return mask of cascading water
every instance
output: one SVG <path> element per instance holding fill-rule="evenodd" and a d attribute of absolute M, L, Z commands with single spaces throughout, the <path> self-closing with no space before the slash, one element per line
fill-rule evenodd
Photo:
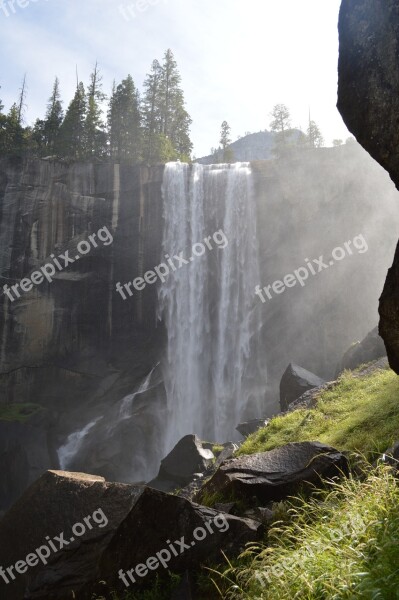
<path fill-rule="evenodd" d="M 132 394 L 127 395 L 120 403 L 119 412 L 118 417 L 120 418 L 116 421 L 116 425 L 123 420 L 129 419 L 132 415 L 134 404 L 135 399 L 142 394 L 150 389 L 150 385 L 151 379 L 155 369 L 159 366 L 156 365 L 140 385 L 138 390 Z M 111 426 L 115 429 L 115 423 Z"/>
<path fill-rule="evenodd" d="M 93 420 L 80 430 L 69 435 L 65 444 L 58 449 L 57 453 L 61 470 L 66 470 L 73 460 L 78 454 L 84 443 L 85 439 L 89 434 L 90 432 L 103 417 L 102 416 Z"/>
<path fill-rule="evenodd" d="M 169 163 L 165 169 L 163 186 L 164 222 L 163 251 L 167 258 L 184 252 L 186 257 L 191 257 L 193 245 L 209 238 L 214 249 L 208 249 L 205 255 L 194 259 L 171 274 L 159 289 L 159 317 L 163 319 L 167 330 L 167 350 L 163 368 L 168 404 L 168 414 L 166 447 L 170 449 L 184 434 L 196 433 L 204 438 L 225 441 L 232 438 L 236 426 L 242 418 L 262 417 L 266 388 L 266 366 L 261 358 L 264 354 L 260 340 L 261 323 L 259 304 L 255 301 L 254 290 L 260 280 L 256 220 L 256 207 L 251 169 L 248 163 L 206 166 Z M 209 237 L 221 229 L 229 241 L 225 249 Z"/>

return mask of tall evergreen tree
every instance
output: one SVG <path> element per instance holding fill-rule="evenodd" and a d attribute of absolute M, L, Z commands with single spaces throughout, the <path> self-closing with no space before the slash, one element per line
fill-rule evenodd
<path fill-rule="evenodd" d="M 161 64 L 155 59 L 152 64 L 150 73 L 148 74 L 144 83 L 144 95 L 142 103 L 143 131 L 143 158 L 149 162 L 156 162 L 159 158 L 159 135 L 161 132 L 161 113 L 160 106 L 162 71 Z"/>
<path fill-rule="evenodd" d="M 181 77 L 172 51 L 168 49 L 165 54 L 161 70 L 160 93 L 160 103 L 159 107 L 160 115 L 160 132 L 170 140 L 174 149 L 178 152 L 182 159 L 189 158 L 193 147 L 190 138 L 189 132 L 192 121 L 185 108 L 184 95 L 180 87 Z"/>
<path fill-rule="evenodd" d="M 222 152 L 223 162 L 229 163 L 234 161 L 234 153 L 230 147 L 231 141 L 231 128 L 227 122 L 228 121 L 223 121 L 221 128 L 221 134 L 220 143 L 222 148 Z"/>
<path fill-rule="evenodd" d="M 84 86 L 81 81 L 77 86 L 75 95 L 68 108 L 63 122 L 60 129 L 59 140 L 59 151 L 60 155 L 70 158 L 77 159 L 84 157 L 85 151 L 85 130 L 86 108 L 86 98 Z"/>
<path fill-rule="evenodd" d="M 6 155 L 15 155 L 20 156 L 24 150 L 24 131 L 20 119 L 21 117 L 20 102 L 19 102 L 12 105 L 8 114 L 7 115 L 5 122 L 4 150 Z"/>
<path fill-rule="evenodd" d="M 110 144 L 110 155 L 114 160 L 124 162 L 138 162 L 141 157 L 141 125 L 140 102 L 139 94 L 132 78 L 129 74 L 128 77 L 119 84 L 113 92 L 110 102 L 108 114 L 108 125 Z"/>
<path fill-rule="evenodd" d="M 102 118 L 102 110 L 100 104 L 105 100 L 106 96 L 102 90 L 102 77 L 100 74 L 97 62 L 90 77 L 90 83 L 87 94 L 87 112 L 85 124 L 85 153 L 87 157 L 102 157 L 106 152 L 106 146 L 107 138 Z"/>
<path fill-rule="evenodd" d="M 61 96 L 60 91 L 60 86 L 58 77 L 56 77 L 53 87 L 52 93 L 48 101 L 45 119 L 36 121 L 34 129 L 34 135 L 41 150 L 40 151 L 49 154 L 53 154 L 58 150 L 57 146 L 60 129 L 63 119 L 63 113 Z"/>

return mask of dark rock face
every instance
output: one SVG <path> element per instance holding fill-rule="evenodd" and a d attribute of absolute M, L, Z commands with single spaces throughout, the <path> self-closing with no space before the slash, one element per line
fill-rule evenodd
<path fill-rule="evenodd" d="M 110 589 L 122 592 L 128 587 L 134 591 L 150 584 L 153 577 L 158 573 L 162 576 L 167 568 L 173 572 L 182 573 L 196 568 L 208 559 L 221 559 L 221 549 L 230 555 L 237 555 L 247 542 L 258 540 L 262 533 L 261 523 L 248 519 L 242 519 L 194 504 L 186 500 L 149 488 L 136 488 L 114 484 L 106 484 L 100 480 L 91 484 L 101 489 L 108 488 L 107 494 L 101 493 L 92 504 L 95 508 L 102 507 L 106 515 L 110 514 L 110 523 L 101 530 L 97 529 L 76 547 L 63 550 L 30 578 L 25 596 L 26 600 L 62 600 L 74 596 L 82 600 L 90 600 L 99 580 L 106 581 Z M 63 505 L 69 504 L 68 511 L 73 507 L 74 496 L 70 494 L 64 501 Z M 91 504 L 86 501 L 85 510 L 89 515 Z M 119 576 L 122 568 L 124 579 Z M 111 513 L 114 502 L 115 514 Z M 50 506 L 45 502 L 48 511 Z M 17 596 L 10 596 L 11 600 Z"/>
<path fill-rule="evenodd" d="M 0 522 L 0 564 L 5 568 L 14 565 L 42 546 L 48 544 L 47 536 L 54 541 L 56 549 L 60 549 L 60 543 L 54 540 L 55 536 L 59 536 L 62 532 L 72 555 L 78 554 L 92 540 L 93 557 L 98 556 L 104 543 L 116 529 L 131 509 L 137 496 L 142 492 L 142 488 L 129 485 L 107 483 L 103 478 L 81 474 L 49 471 L 33 484 Z M 20 600 L 29 581 L 38 576 L 45 566 L 43 561 L 37 560 L 37 564 L 29 568 L 26 573 L 18 574 L 14 582 L 9 575 L 9 584 L 0 578 L 1 597 L 11 600 Z M 98 523 L 91 519 L 92 529 L 87 524 L 84 536 L 71 543 L 72 529 L 76 523 L 85 523 L 84 518 L 94 514 L 99 509 L 103 512 L 95 515 Z M 58 557 L 60 553 L 50 552 L 48 558 L 44 556 L 47 552 L 43 551 L 44 561 L 49 562 Z"/>
<path fill-rule="evenodd" d="M 0 421 L 0 512 L 7 510 L 17 496 L 22 495 L 26 488 L 41 475 L 47 465 L 58 469 L 58 458 L 56 452 L 56 443 L 51 434 L 52 420 L 47 411 L 41 411 L 23 423 L 19 422 Z"/>
<path fill-rule="evenodd" d="M 288 367 L 283 376 L 280 385 L 280 405 L 283 412 L 287 410 L 290 404 L 302 396 L 305 392 L 315 388 L 317 388 L 325 384 L 325 381 L 312 373 L 292 363 Z"/>
<path fill-rule="evenodd" d="M 370 332 L 362 342 L 357 342 L 348 349 L 338 367 L 336 375 L 338 376 L 343 370 L 353 370 L 362 365 L 362 364 L 366 364 L 386 356 L 386 349 L 383 341 L 378 332 L 378 328 L 376 328 Z"/>
<path fill-rule="evenodd" d="M 153 488 L 167 492 L 169 492 L 188 485 L 193 479 L 196 474 L 203 474 L 212 464 L 215 457 L 211 450 L 204 448 L 200 439 L 195 435 L 188 435 L 178 442 L 178 443 L 168 456 L 162 460 L 160 470 L 157 478 L 151 481 L 148 485 Z"/>
<path fill-rule="evenodd" d="M 266 427 L 269 422 L 268 420 L 258 419 L 259 420 L 254 420 L 239 424 L 236 429 L 241 435 L 245 438 L 259 430 L 261 428 Z"/>
<path fill-rule="evenodd" d="M 339 27 L 340 35 L 339 88 L 338 107 L 348 127 L 360 143 L 389 173 L 397 187 L 399 186 L 399 97 L 397 92 L 399 88 L 399 4 L 394 0 L 343 0 L 341 7 Z M 391 367 L 399 374 L 399 246 L 390 270 L 380 302 L 380 333 L 385 343 Z"/>
<path fill-rule="evenodd" d="M 268 452 L 235 458 L 225 462 L 200 492 L 206 491 L 210 493 L 221 492 L 227 495 L 232 492 L 237 497 L 251 499 L 255 496 L 260 501 L 267 503 L 271 501 L 279 501 L 298 491 L 299 487 L 306 483 L 318 484 L 321 478 L 330 478 L 347 471 L 347 460 L 340 452 L 329 446 L 316 442 L 305 442 L 303 443 L 292 443 Z"/>

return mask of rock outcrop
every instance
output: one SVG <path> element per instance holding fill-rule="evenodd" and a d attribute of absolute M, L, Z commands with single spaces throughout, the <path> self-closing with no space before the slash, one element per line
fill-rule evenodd
<path fill-rule="evenodd" d="M 342 0 L 339 23 L 340 41 L 339 78 L 339 92 L 338 107 L 349 129 L 356 137 L 359 142 L 389 173 L 397 187 L 399 187 L 399 7 L 396 0 Z M 399 245 L 392 266 L 389 271 L 384 290 L 380 300 L 380 333 L 385 343 L 391 367 L 399 374 Z"/>
<path fill-rule="evenodd" d="M 360 366 L 377 360 L 386 356 L 386 349 L 382 339 L 378 333 L 378 328 L 375 328 L 368 334 L 364 340 L 355 343 L 347 350 L 337 368 L 336 377 L 345 370 L 354 370 Z"/>
<path fill-rule="evenodd" d="M 62 553 L 67 551 L 74 556 L 85 555 L 84 549 L 89 545 L 92 550 L 90 568 L 98 559 L 107 541 L 132 508 L 136 500 L 143 491 L 142 487 L 105 482 L 103 478 L 85 474 L 50 471 L 42 476 L 27 490 L 16 504 L 6 514 L 0 522 L 0 564 L 5 571 L 9 584 L 0 576 L 0 596 L 9 600 L 20 600 L 28 583 L 38 577 L 42 582 L 41 573 L 52 560 L 57 560 Z M 15 566 L 20 561 L 26 562 L 25 567 L 12 571 L 14 577 L 5 569 Z M 73 527 L 78 523 L 82 525 L 73 532 Z M 36 560 L 31 556 L 36 553 Z M 68 584 L 73 584 L 73 577 Z M 36 552 L 42 547 L 41 553 Z"/>
<path fill-rule="evenodd" d="M 195 435 L 188 435 L 178 442 L 178 443 L 167 457 L 162 460 L 160 470 L 157 477 L 147 484 L 153 488 L 167 492 L 171 492 L 179 488 L 185 487 L 193 481 L 195 475 L 204 474 L 213 463 L 215 459 L 214 455 L 211 450 L 204 447 L 200 439 Z"/>
<path fill-rule="evenodd" d="M 185 499 L 146 487 L 105 482 L 104 478 L 78 473 L 48 472 L 30 487 L 0 523 L 0 596 L 9 600 L 64 600 L 68 598 L 91 599 L 100 580 L 106 581 L 110 589 L 121 593 L 128 588 L 138 593 L 141 587 L 150 585 L 157 574 L 164 576 L 167 569 L 182 574 L 189 570 L 194 570 L 208 560 L 222 560 L 221 550 L 232 556 L 237 556 L 247 542 L 259 540 L 263 532 L 261 524 L 256 521 L 236 517 L 194 504 Z"/>
<path fill-rule="evenodd" d="M 315 388 L 319 388 L 325 384 L 326 382 L 316 375 L 297 365 L 290 363 L 283 376 L 280 383 L 280 406 L 282 411 L 285 412 L 291 404 L 299 398 L 306 392 Z"/>
<path fill-rule="evenodd" d="M 198 495 L 199 501 L 203 494 L 222 494 L 226 497 L 232 496 L 249 500 L 256 499 L 266 504 L 272 501 L 279 501 L 297 492 L 301 486 L 308 484 L 319 484 L 322 478 L 331 478 L 347 471 L 347 461 L 343 454 L 331 447 L 317 442 L 304 442 L 302 443 L 291 443 L 268 452 L 235 458 L 225 461 L 214 475 L 203 487 Z"/>

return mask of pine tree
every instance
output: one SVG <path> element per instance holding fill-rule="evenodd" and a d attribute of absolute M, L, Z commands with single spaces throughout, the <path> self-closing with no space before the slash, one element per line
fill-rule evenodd
<path fill-rule="evenodd" d="M 3 113 L 4 107 L 4 106 L 1 99 L 0 100 L 0 155 L 4 155 L 5 153 L 6 139 L 6 130 L 7 118 L 5 114 Z"/>
<path fill-rule="evenodd" d="M 280 156 L 287 152 L 289 144 L 289 140 L 291 136 L 291 118 L 289 110 L 285 104 L 276 104 L 271 113 L 272 120 L 270 126 L 271 131 L 275 133 L 275 143 L 273 151 L 275 155 Z"/>
<path fill-rule="evenodd" d="M 310 119 L 309 124 L 307 131 L 307 137 L 308 145 L 312 148 L 319 148 L 324 146 L 324 139 L 318 126 L 315 121 L 311 120 Z"/>
<path fill-rule="evenodd" d="M 223 121 L 221 128 L 221 135 L 220 142 L 222 149 L 223 162 L 229 163 L 233 162 L 234 158 L 234 154 L 231 148 L 229 147 L 232 141 L 230 136 L 231 134 L 231 129 L 227 121 Z"/>
<path fill-rule="evenodd" d="M 143 129 L 143 156 L 146 161 L 151 163 L 159 161 L 159 136 L 161 132 L 161 119 L 160 102 L 162 71 L 160 63 L 155 59 L 152 64 L 150 73 L 148 74 L 144 83 L 144 95 L 142 103 Z"/>
<path fill-rule="evenodd" d="M 111 158 L 119 162 L 138 162 L 141 158 L 141 125 L 140 102 L 139 94 L 134 84 L 132 77 L 130 75 L 124 80 L 114 89 L 110 102 L 108 114 L 108 127 L 110 142 L 110 154 Z"/>
<path fill-rule="evenodd" d="M 100 74 L 97 62 L 96 63 L 91 78 L 87 93 L 88 99 L 87 114 L 85 124 L 85 154 L 87 158 L 96 157 L 100 158 L 104 156 L 106 152 L 107 137 L 104 129 L 104 125 L 102 119 L 102 111 L 100 105 L 106 97 L 102 90 L 102 77 Z"/>
<path fill-rule="evenodd" d="M 86 108 L 86 98 L 84 86 L 81 81 L 77 86 L 75 95 L 68 108 L 63 122 L 60 129 L 59 140 L 59 154 L 63 156 L 74 159 L 79 159 L 85 156 L 85 130 Z"/>
<path fill-rule="evenodd" d="M 4 150 L 7 155 L 19 156 L 23 154 L 24 148 L 24 131 L 20 121 L 21 115 L 21 106 L 19 102 L 12 105 L 5 121 L 5 146 Z"/>
<path fill-rule="evenodd" d="M 165 54 L 161 72 L 160 93 L 160 132 L 170 139 L 173 147 L 179 154 L 182 160 L 189 158 L 193 147 L 190 138 L 189 132 L 192 121 L 185 108 L 184 95 L 180 87 L 181 77 L 172 51 L 168 49 Z"/>
<path fill-rule="evenodd" d="M 57 145 L 61 125 L 63 120 L 63 112 L 60 91 L 59 79 L 56 77 L 53 87 L 52 93 L 47 105 L 47 109 L 44 121 L 37 120 L 34 129 L 34 134 L 41 147 L 41 151 L 50 154 L 56 153 Z"/>

